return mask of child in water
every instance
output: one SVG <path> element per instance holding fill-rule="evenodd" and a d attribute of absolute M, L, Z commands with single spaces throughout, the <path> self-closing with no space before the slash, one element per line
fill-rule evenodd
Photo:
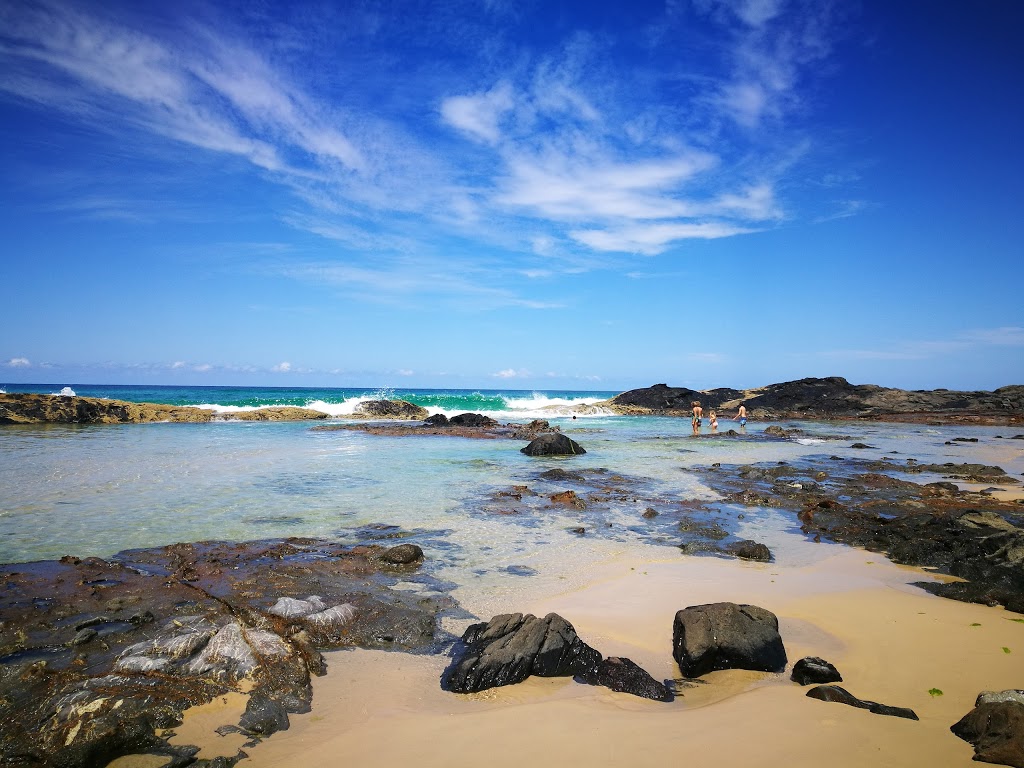
<path fill-rule="evenodd" d="M 709 423 L 712 431 L 717 431 L 718 425 L 716 413 L 714 410 L 711 410 L 709 416 Z"/>

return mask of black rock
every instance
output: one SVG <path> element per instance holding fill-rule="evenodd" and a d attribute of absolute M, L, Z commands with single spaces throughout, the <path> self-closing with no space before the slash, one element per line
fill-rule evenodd
<path fill-rule="evenodd" d="M 818 684 L 837 682 L 842 682 L 842 677 L 836 668 L 830 663 L 818 657 L 806 657 L 796 662 L 792 671 L 791 679 L 801 685 Z"/>
<path fill-rule="evenodd" d="M 1024 690 L 1009 690 L 997 693 L 987 692 L 980 694 L 975 704 L 975 708 L 950 728 L 955 735 L 973 745 L 975 749 L 975 760 L 1024 768 Z"/>
<path fill-rule="evenodd" d="M 858 708 L 866 709 L 876 714 L 899 717 L 915 720 L 920 719 L 912 709 L 900 707 L 895 707 L 857 698 L 842 687 L 831 685 L 820 685 L 809 690 L 806 695 L 811 698 L 829 702 L 841 703 Z"/>
<path fill-rule="evenodd" d="M 770 550 L 766 545 L 749 540 L 744 540 L 726 545 L 725 550 L 739 558 L 753 561 L 768 562 L 772 561 L 772 554 Z"/>
<path fill-rule="evenodd" d="M 488 622 L 471 625 L 461 638 L 467 646 L 442 677 L 442 686 L 447 690 L 459 693 L 468 693 L 520 682 L 531 675 L 549 677 L 578 675 L 584 678 L 594 675 L 602 659 L 601 654 L 581 640 L 570 623 L 553 612 L 542 619 L 529 614 L 514 613 L 495 616 Z"/>
<path fill-rule="evenodd" d="M 445 414 L 436 414 L 424 419 L 425 423 L 435 426 L 443 427 L 449 425 L 449 420 Z"/>
<path fill-rule="evenodd" d="M 872 449 L 876 447 L 860 442 L 858 442 L 851 445 L 850 447 L 856 449 Z"/>
<path fill-rule="evenodd" d="M 494 419 L 477 413 L 463 413 L 450 418 L 450 424 L 463 427 L 490 427 L 497 426 L 498 422 Z"/>
<path fill-rule="evenodd" d="M 562 455 L 581 455 L 587 453 L 580 445 L 562 433 L 548 433 L 537 437 L 520 451 L 525 454 L 531 456 Z"/>
<path fill-rule="evenodd" d="M 423 559 L 424 555 L 422 550 L 418 545 L 406 543 L 395 546 L 387 549 L 380 555 L 380 559 L 388 563 L 404 565 L 413 563 Z"/>
<path fill-rule="evenodd" d="M 756 606 L 723 602 L 689 607 L 676 613 L 673 625 L 673 655 L 685 677 L 698 677 L 710 671 L 728 669 L 743 669 L 772 672 L 781 672 L 787 664 L 787 656 L 778 628 L 778 618 L 771 612 Z"/>
<path fill-rule="evenodd" d="M 600 685 L 618 692 L 623 692 L 650 699 L 667 702 L 673 699 L 673 693 L 663 683 L 656 680 L 647 672 L 628 658 L 610 657 L 600 662 L 590 675 L 584 677 L 585 681 L 593 685 Z"/>
<path fill-rule="evenodd" d="M 254 695 L 249 697 L 245 711 L 239 721 L 239 726 L 251 735 L 262 737 L 268 736 L 279 731 L 287 730 L 290 724 L 288 714 L 284 705 L 278 701 L 264 696 Z"/>

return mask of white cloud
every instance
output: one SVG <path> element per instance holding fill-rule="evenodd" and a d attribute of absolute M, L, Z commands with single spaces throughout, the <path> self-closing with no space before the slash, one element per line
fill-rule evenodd
<path fill-rule="evenodd" d="M 193 370 L 197 372 L 209 372 L 213 370 L 213 366 L 210 364 L 200 364 L 193 367 Z"/>
<path fill-rule="evenodd" d="M 22 357 L 18 357 L 16 358 L 12 358 L 7 362 L 7 366 L 12 367 L 30 367 L 31 363 L 29 359 Z"/>
<path fill-rule="evenodd" d="M 452 126 L 467 133 L 474 138 L 495 144 L 501 137 L 499 124 L 504 115 L 513 109 L 515 104 L 511 87 L 507 82 L 497 83 L 490 91 L 466 96 L 455 96 L 447 98 L 442 102 L 440 110 L 443 120 Z"/>
<path fill-rule="evenodd" d="M 183 361 L 175 361 L 170 367 L 173 369 L 181 369 L 186 367 L 186 363 Z"/>
<path fill-rule="evenodd" d="M 506 379 L 529 377 L 531 374 L 526 369 L 515 370 L 517 369 L 508 368 L 491 374 L 492 377 Z"/>
<path fill-rule="evenodd" d="M 413 376 L 415 372 L 409 369 L 400 369 L 396 372 L 401 376 L 406 377 Z"/>
<path fill-rule="evenodd" d="M 278 373 L 284 373 L 288 372 L 292 370 L 292 364 L 289 362 L 282 362 L 274 366 L 273 366 L 271 370 Z"/>
<path fill-rule="evenodd" d="M 748 233 L 752 230 L 722 223 L 691 224 L 685 223 L 671 223 L 667 224 L 634 225 L 611 230 L 577 230 L 569 233 L 572 238 L 596 250 L 622 252 L 655 255 L 664 251 L 674 242 L 689 239 L 714 239 Z"/>

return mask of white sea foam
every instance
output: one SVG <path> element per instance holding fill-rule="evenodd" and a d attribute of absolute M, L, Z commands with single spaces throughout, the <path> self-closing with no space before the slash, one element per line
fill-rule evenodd
<path fill-rule="evenodd" d="M 812 445 L 821 444 L 827 441 L 816 438 L 799 438 L 795 441 L 802 445 Z"/>
<path fill-rule="evenodd" d="M 6 390 L 2 388 L 0 388 L 0 394 L 6 394 Z"/>
<path fill-rule="evenodd" d="M 61 389 L 61 391 L 56 393 L 51 393 L 52 395 L 57 396 L 72 397 L 76 396 L 75 391 L 70 387 L 66 386 Z"/>

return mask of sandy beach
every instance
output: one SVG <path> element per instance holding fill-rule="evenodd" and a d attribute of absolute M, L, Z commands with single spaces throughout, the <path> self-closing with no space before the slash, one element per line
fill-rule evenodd
<path fill-rule="evenodd" d="M 757 604 L 776 612 L 791 664 L 784 675 L 725 670 L 704 676 L 668 705 L 560 679 L 530 679 L 521 684 L 470 695 L 447 693 L 438 684 L 448 658 L 356 650 L 328 654 L 328 673 L 315 681 L 313 711 L 293 718 L 290 730 L 246 750 L 250 766 L 362 765 L 383 766 L 408 761 L 424 766 L 563 764 L 656 766 L 677 758 L 694 765 L 739 766 L 755 761 L 771 766 L 863 766 L 968 766 L 974 753 L 970 745 L 952 735 L 948 727 L 970 710 L 979 691 L 1019 686 L 1024 682 L 1024 625 L 1015 613 L 931 596 L 908 583 L 930 577 L 918 569 L 899 567 L 872 553 L 836 548 L 826 559 L 797 569 L 708 558 L 644 558 L 641 552 L 622 553 L 604 563 L 587 586 L 513 608 L 541 615 L 554 610 L 570 620 L 582 638 L 608 655 L 627 655 L 659 679 L 679 677 L 670 651 L 673 612 L 689 605 L 725 600 Z M 808 699 L 804 689 L 787 678 L 793 662 L 807 655 L 824 656 L 845 676 L 842 685 L 859 697 L 916 710 L 920 722 L 882 716 L 845 706 Z M 201 758 L 235 754 L 243 739 L 238 734 L 202 739 Z M 187 719 L 178 736 L 195 744 L 197 731 Z"/>

